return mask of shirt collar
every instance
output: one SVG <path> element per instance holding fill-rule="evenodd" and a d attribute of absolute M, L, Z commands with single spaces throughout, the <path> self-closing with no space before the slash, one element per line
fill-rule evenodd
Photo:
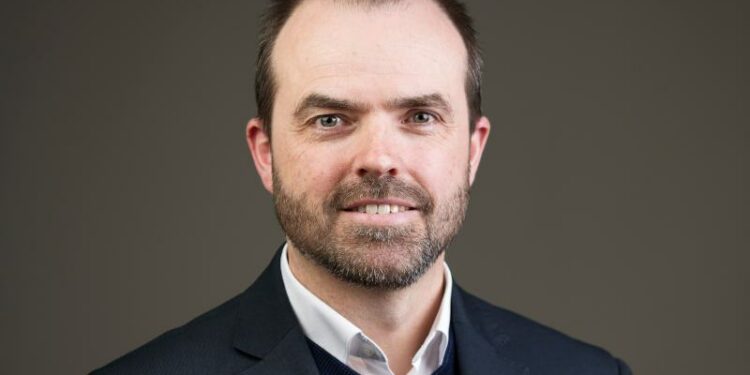
<path fill-rule="evenodd" d="M 355 349 L 352 344 L 357 339 L 373 342 L 356 326 L 320 299 L 299 282 L 293 274 L 289 266 L 287 255 L 287 244 L 285 244 L 282 251 L 280 266 L 285 289 L 291 305 L 300 324 L 306 336 L 341 362 L 348 365 L 350 350 Z M 452 276 L 448 266 L 444 262 L 445 287 L 438 312 L 431 328 L 424 342 L 413 358 L 412 364 L 416 365 L 420 363 L 433 345 L 438 345 L 438 354 L 435 369 L 441 364 L 448 345 L 450 324 L 452 283 Z M 385 358 L 382 351 L 379 355 Z"/>

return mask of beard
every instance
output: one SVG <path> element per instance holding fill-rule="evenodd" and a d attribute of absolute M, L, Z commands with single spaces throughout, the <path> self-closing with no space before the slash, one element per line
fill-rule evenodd
<path fill-rule="evenodd" d="M 294 247 L 306 258 L 321 266 L 337 278 L 366 288 L 389 290 L 401 289 L 413 284 L 430 268 L 444 251 L 462 226 L 469 200 L 468 170 L 463 184 L 457 186 L 446 201 L 438 202 L 425 190 L 418 186 L 408 184 L 392 176 L 377 177 L 369 176 L 353 181 L 339 183 L 320 205 L 309 199 L 306 193 L 295 195 L 289 192 L 274 169 L 273 178 L 275 211 L 281 227 Z M 421 219 L 404 225 L 366 225 L 339 220 L 341 213 L 352 201 L 367 199 L 401 198 L 411 202 L 418 211 Z"/>

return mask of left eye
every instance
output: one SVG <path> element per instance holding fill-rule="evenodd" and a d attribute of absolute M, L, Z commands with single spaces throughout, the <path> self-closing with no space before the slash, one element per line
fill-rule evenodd
<path fill-rule="evenodd" d="M 430 113 L 426 112 L 416 112 L 410 116 L 410 122 L 415 123 L 427 123 L 431 122 L 435 120 L 435 116 Z"/>

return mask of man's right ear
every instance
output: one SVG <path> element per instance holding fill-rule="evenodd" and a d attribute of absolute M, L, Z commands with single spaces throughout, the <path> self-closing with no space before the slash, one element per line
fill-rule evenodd
<path fill-rule="evenodd" d="M 249 120 L 246 129 L 246 140 L 254 162 L 256 169 L 263 184 L 267 191 L 273 193 L 273 167 L 272 158 L 271 139 L 264 129 L 262 119 L 256 117 Z"/>

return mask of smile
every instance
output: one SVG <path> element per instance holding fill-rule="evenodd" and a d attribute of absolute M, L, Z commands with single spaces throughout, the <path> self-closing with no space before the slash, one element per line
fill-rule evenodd
<path fill-rule="evenodd" d="M 369 216 L 374 215 L 391 215 L 403 213 L 410 211 L 416 211 L 416 209 L 413 205 L 406 201 L 394 199 L 387 199 L 383 200 L 359 200 L 348 205 L 344 210 L 346 212 L 365 214 Z"/>
<path fill-rule="evenodd" d="M 370 214 L 371 215 L 384 215 L 393 214 L 406 211 L 411 210 L 409 207 L 396 205 L 384 204 L 366 204 L 368 205 L 363 205 L 347 210 L 348 211 Z"/>

